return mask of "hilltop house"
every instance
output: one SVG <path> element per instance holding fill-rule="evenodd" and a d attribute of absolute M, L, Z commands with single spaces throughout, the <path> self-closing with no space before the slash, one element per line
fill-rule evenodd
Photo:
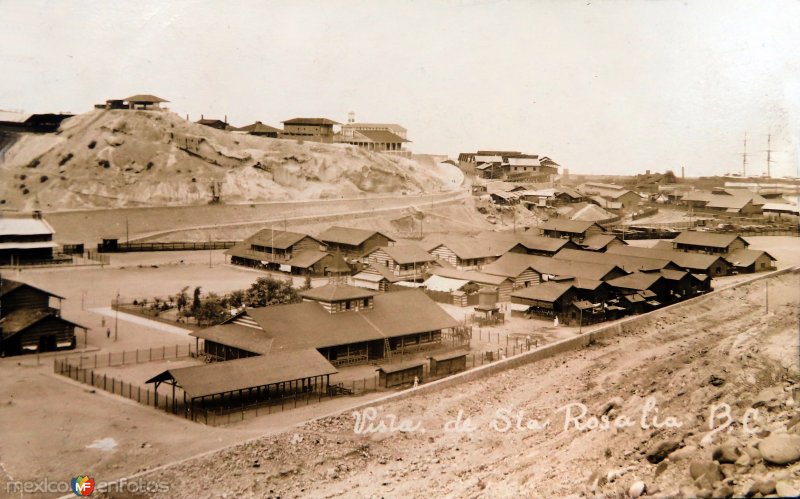
<path fill-rule="evenodd" d="M 306 140 L 316 142 L 330 143 L 334 141 L 334 132 L 333 127 L 341 124 L 326 118 L 294 118 L 281 122 L 285 126 L 279 138 Z"/>
<path fill-rule="evenodd" d="M 407 129 L 397 124 L 381 123 L 355 123 L 354 115 L 351 113 L 346 124 L 342 125 L 340 133 L 335 139 L 339 142 L 350 144 L 372 151 L 395 155 L 410 157 L 411 152 L 403 148 L 404 144 L 410 142 L 407 138 Z"/>
<path fill-rule="evenodd" d="M 279 138 L 279 135 L 283 132 L 280 129 L 264 124 L 260 121 L 256 121 L 255 123 L 237 129 L 236 131 L 246 133 L 250 135 L 272 138 Z"/>

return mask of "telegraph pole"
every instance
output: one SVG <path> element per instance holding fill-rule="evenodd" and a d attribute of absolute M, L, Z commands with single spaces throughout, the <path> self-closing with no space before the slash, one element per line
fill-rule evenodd
<path fill-rule="evenodd" d="M 747 134 L 745 131 L 744 140 L 744 147 L 742 155 L 743 162 L 742 165 L 742 177 L 746 177 L 746 173 L 747 155 L 748 157 L 747 150 Z"/>
<path fill-rule="evenodd" d="M 771 134 L 768 134 L 768 147 L 766 151 L 767 155 L 766 160 L 767 174 L 767 178 L 771 178 L 771 176 L 770 165 L 772 161 L 771 158 Z"/>
<path fill-rule="evenodd" d="M 119 290 L 117 290 L 116 298 L 115 315 L 115 322 L 114 341 L 116 342 L 118 338 L 118 319 L 119 305 L 119 301 L 120 297 Z"/>

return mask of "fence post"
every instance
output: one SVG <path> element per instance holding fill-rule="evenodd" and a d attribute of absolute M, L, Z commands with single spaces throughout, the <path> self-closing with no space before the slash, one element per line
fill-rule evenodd
<path fill-rule="evenodd" d="M 175 357 L 177 360 L 178 356 L 178 352 L 179 346 L 180 345 L 176 344 L 176 352 Z"/>
<path fill-rule="evenodd" d="M 108 365 L 110 368 L 111 364 L 111 352 L 109 352 L 108 359 Z"/>
<path fill-rule="evenodd" d="M 149 351 L 148 361 L 152 361 L 152 346 L 151 348 L 150 346 Z"/>
<path fill-rule="evenodd" d="M 166 360 L 165 351 L 166 353 L 166 347 L 164 344 L 162 347 L 162 360 Z"/>

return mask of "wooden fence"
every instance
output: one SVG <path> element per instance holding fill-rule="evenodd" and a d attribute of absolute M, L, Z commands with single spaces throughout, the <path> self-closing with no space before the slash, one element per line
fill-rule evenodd
<path fill-rule="evenodd" d="M 110 245 L 98 244 L 97 248 L 97 252 L 102 253 L 130 252 L 176 251 L 206 250 L 229 249 L 235 245 L 238 241 L 207 241 L 205 242 L 133 242 L 119 243 L 115 245 Z"/>

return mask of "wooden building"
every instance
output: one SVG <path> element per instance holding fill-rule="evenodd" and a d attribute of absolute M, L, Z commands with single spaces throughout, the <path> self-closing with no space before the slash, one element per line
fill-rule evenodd
<path fill-rule="evenodd" d="M 35 212 L 32 216 L 17 214 L 11 215 L 5 214 L 0 216 L 0 265 L 20 264 L 53 260 L 53 251 L 57 244 L 53 240 L 54 230 L 42 217 L 40 212 Z"/>
<path fill-rule="evenodd" d="M 87 330 L 87 328 L 61 317 L 60 304 L 63 297 L 30 285 L 0 277 L 0 356 L 42 352 L 74 348 L 76 344 L 75 328 Z M 59 300 L 58 308 L 49 306 L 51 298 Z"/>
<path fill-rule="evenodd" d="M 436 238 L 428 242 L 425 249 L 439 260 L 446 263 L 459 270 L 479 270 L 482 266 L 490 263 L 507 253 L 515 250 L 520 245 L 516 241 L 503 239 L 446 237 L 444 238 Z M 525 252 L 524 248 L 518 251 Z"/>
<path fill-rule="evenodd" d="M 333 127 L 341 124 L 337 122 L 326 118 L 294 118 L 282 122 L 284 126 L 283 130 L 279 138 L 306 140 L 315 142 L 332 143 L 334 140 L 334 132 Z"/>
<path fill-rule="evenodd" d="M 264 124 L 260 121 L 256 121 L 255 123 L 237 129 L 236 132 L 243 132 L 252 135 L 270 138 L 279 138 L 279 135 L 283 132 L 280 129 Z"/>
<path fill-rule="evenodd" d="M 124 104 L 127 109 L 134 110 L 161 110 L 161 104 L 169 101 L 153 95 L 147 94 L 137 94 L 123 99 Z"/>
<path fill-rule="evenodd" d="M 4 132 L 19 133 L 52 133 L 57 131 L 63 121 L 74 116 L 71 114 L 37 113 L 23 113 L 0 110 L 0 133 Z"/>
<path fill-rule="evenodd" d="M 577 297 L 576 291 L 571 282 L 562 282 L 552 281 L 514 291 L 511 295 L 511 307 L 512 311 L 548 318 L 558 317 L 562 322 L 566 319 L 572 303 Z"/>
<path fill-rule="evenodd" d="M 378 369 L 379 375 L 379 386 L 385 388 L 412 385 L 416 382 L 422 382 L 423 378 L 424 361 L 412 361 L 398 364 L 387 364 L 382 366 Z"/>
<path fill-rule="evenodd" d="M 375 248 L 389 246 L 395 242 L 394 239 L 382 233 L 377 231 L 336 226 L 332 226 L 321 233 L 316 237 L 328 247 L 328 250 L 340 253 L 347 258 L 359 258 Z"/>
<path fill-rule="evenodd" d="M 338 284 L 330 284 L 302 292 L 303 303 L 247 309 L 230 323 L 190 333 L 195 337 L 240 351 L 239 356 L 314 348 L 335 366 L 362 363 L 390 357 L 394 355 L 435 349 L 441 346 L 442 331 L 457 327 L 458 323 L 418 289 L 381 294 L 374 291 Z"/>
<path fill-rule="evenodd" d="M 422 248 L 413 244 L 407 245 L 386 246 L 374 248 L 366 253 L 363 258 L 368 264 L 374 268 L 382 267 L 395 276 L 401 279 L 416 282 L 423 280 L 424 276 L 427 272 L 429 264 L 436 259 Z"/>
<path fill-rule="evenodd" d="M 776 259 L 771 255 L 765 251 L 749 249 L 737 249 L 724 257 L 724 260 L 729 263 L 733 270 L 739 273 L 750 273 L 773 270 L 777 269 L 775 265 Z"/>
<path fill-rule="evenodd" d="M 726 255 L 738 250 L 747 248 L 750 244 L 737 234 L 727 233 L 717 233 L 694 231 L 683 231 L 673 241 L 673 249 L 680 251 Z"/>
<path fill-rule="evenodd" d="M 628 210 L 634 208 L 643 200 L 639 194 L 619 185 L 589 182 L 577 186 L 576 190 L 587 197 L 599 197 L 606 201 L 597 203 L 602 207 L 610 207 L 609 203 L 617 203 L 621 209 Z"/>
<path fill-rule="evenodd" d="M 246 266 L 286 272 L 296 275 L 340 275 L 344 273 L 349 273 L 349 268 L 340 254 L 326 250 L 325 244 L 310 235 L 299 233 L 269 229 L 263 229 L 226 251 L 225 254 L 231 257 L 231 263 Z"/>
<path fill-rule="evenodd" d="M 232 128 L 229 123 L 225 120 L 213 119 L 207 119 L 202 116 L 200 117 L 202 118 L 195 123 L 212 128 L 220 130 L 228 130 Z"/>
<path fill-rule="evenodd" d="M 579 242 L 590 236 L 604 233 L 604 228 L 595 222 L 563 219 L 551 219 L 538 226 L 537 228 L 543 236 L 557 238 L 564 238 Z"/>
<path fill-rule="evenodd" d="M 730 273 L 731 265 L 723 256 L 677 251 L 673 250 L 671 242 L 664 241 L 666 249 L 656 248 L 648 248 L 633 246 L 619 246 L 611 247 L 607 250 L 607 254 L 613 254 L 654 259 L 668 260 L 674 263 L 678 269 L 697 274 L 703 274 L 712 277 L 726 276 Z"/>
<path fill-rule="evenodd" d="M 495 275 L 474 271 L 465 271 L 449 268 L 440 268 L 431 268 L 431 274 L 451 279 L 461 280 L 478 286 L 489 288 L 497 292 L 499 302 L 509 302 L 513 288 L 513 279 L 505 276 Z M 472 287 L 466 290 L 472 293 Z"/>
<path fill-rule="evenodd" d="M 482 272 L 488 274 L 506 277 L 512 280 L 512 289 L 526 288 L 532 285 L 538 285 L 541 281 L 541 274 L 535 270 L 529 255 L 516 253 L 507 253 L 494 262 L 483 267 Z"/>
<path fill-rule="evenodd" d="M 429 376 L 445 376 L 466 370 L 466 362 L 467 352 L 459 351 L 431 356 L 430 359 Z"/>

